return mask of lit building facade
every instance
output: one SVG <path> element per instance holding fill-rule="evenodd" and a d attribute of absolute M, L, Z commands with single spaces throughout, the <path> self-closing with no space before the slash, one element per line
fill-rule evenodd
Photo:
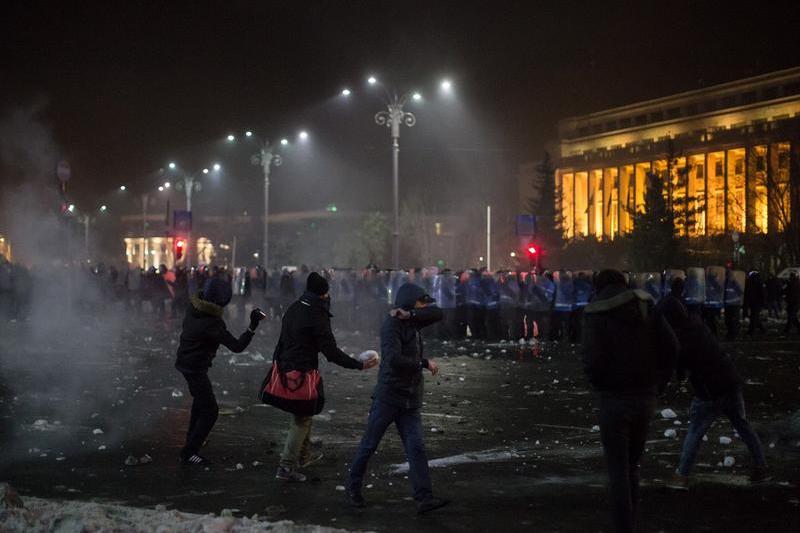
<path fill-rule="evenodd" d="M 2 256 L 9 261 L 13 261 L 11 246 L 10 242 L 8 238 L 2 234 L 0 234 L 0 256 Z"/>
<path fill-rule="evenodd" d="M 734 232 L 760 234 L 782 231 L 791 219 L 798 216 L 795 173 L 800 139 L 800 67 L 563 120 L 559 124 L 559 154 L 556 174 L 557 204 L 562 229 L 566 239 L 591 237 L 608 241 L 633 230 L 634 213 L 646 210 L 645 197 L 648 174 L 655 173 L 663 180 L 665 199 L 676 215 L 676 232 L 692 237 L 711 236 Z"/>

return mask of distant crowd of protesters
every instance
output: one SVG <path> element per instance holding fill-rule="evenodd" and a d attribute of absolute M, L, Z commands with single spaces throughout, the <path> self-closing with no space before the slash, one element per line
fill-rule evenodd
<path fill-rule="evenodd" d="M 594 294 L 595 272 L 562 270 L 489 272 L 484 268 L 459 271 L 431 268 L 404 270 L 384 270 L 372 266 L 359 270 L 328 269 L 319 271 L 330 282 L 334 313 L 342 319 L 339 323 L 363 331 L 376 331 L 398 288 L 407 281 L 418 284 L 434 297 L 445 318 L 433 328 L 433 336 L 442 339 L 470 338 L 490 341 L 531 339 L 580 341 L 583 312 Z M 145 270 L 135 266 L 119 269 L 101 264 L 81 268 L 77 274 L 77 303 L 92 309 L 119 302 L 133 314 L 173 320 L 182 316 L 192 296 L 211 278 L 223 278 L 232 284 L 233 301 L 226 313 L 242 324 L 247 323 L 247 308 L 262 307 L 275 320 L 303 293 L 309 267 L 264 270 L 260 267 L 228 269 L 215 266 L 204 266 L 190 270 L 180 267 L 169 269 L 164 265 Z M 679 277 L 687 281 L 683 301 L 690 313 L 700 316 L 715 335 L 720 333 L 719 322 L 724 321 L 726 338 L 731 341 L 740 335 L 743 319 L 747 319 L 747 334 L 765 333 L 764 319 L 785 320 L 783 332 L 800 331 L 797 314 L 800 307 L 800 280 L 794 272 L 785 280 L 771 274 L 765 278 L 759 271 L 744 272 L 716 266 L 650 273 L 625 273 L 629 287 L 645 290 L 657 302 L 670 293 L 671 279 Z M 46 275 L 0 258 L 0 319 L 25 319 L 30 305 L 31 294 L 39 276 Z"/>

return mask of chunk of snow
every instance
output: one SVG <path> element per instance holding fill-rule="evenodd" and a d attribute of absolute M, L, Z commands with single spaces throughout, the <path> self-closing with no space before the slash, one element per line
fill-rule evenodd
<path fill-rule="evenodd" d="M 175 398 L 179 398 L 183 397 L 183 393 L 181 391 L 177 390 L 173 390 L 172 393 L 172 397 Z"/>
<path fill-rule="evenodd" d="M 676 438 L 677 434 L 676 430 L 674 429 L 668 429 L 664 431 L 664 437 L 669 438 Z"/>
<path fill-rule="evenodd" d="M 104 434 L 103 430 L 99 428 L 95 428 L 92 433 L 95 435 L 100 435 Z"/>
<path fill-rule="evenodd" d="M 731 444 L 732 440 L 730 437 L 724 436 L 720 436 L 719 439 L 719 443 L 724 445 L 728 445 Z"/>
<path fill-rule="evenodd" d="M 591 429 L 592 432 L 599 432 L 600 430 L 600 429 L 599 425 L 593 425 Z"/>
<path fill-rule="evenodd" d="M 661 415 L 663 419 L 672 419 L 677 418 L 677 414 L 670 408 L 666 408 L 661 411 Z"/>

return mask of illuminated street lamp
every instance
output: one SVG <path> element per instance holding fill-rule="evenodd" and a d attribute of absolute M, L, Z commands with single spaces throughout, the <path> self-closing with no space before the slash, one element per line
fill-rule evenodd
<path fill-rule="evenodd" d="M 124 191 L 123 192 L 127 190 L 126 186 L 125 185 L 121 185 L 119 188 L 120 191 Z"/>
<path fill-rule="evenodd" d="M 403 110 L 410 97 L 416 101 L 421 100 L 421 94 L 417 92 L 407 92 L 402 94 L 386 89 L 384 101 L 387 108 L 375 114 L 374 119 L 379 126 L 385 126 L 389 128 L 392 141 L 392 167 L 393 189 L 393 219 L 392 266 L 396 269 L 400 268 L 399 252 L 400 248 L 399 212 L 399 141 L 401 124 L 412 128 L 416 122 L 416 117 L 413 113 Z M 370 85 L 377 85 L 377 79 L 371 75 L 367 80 Z"/>

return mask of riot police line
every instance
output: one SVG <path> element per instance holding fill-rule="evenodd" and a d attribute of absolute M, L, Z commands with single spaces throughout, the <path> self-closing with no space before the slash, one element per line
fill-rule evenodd
<path fill-rule="evenodd" d="M 582 312 L 593 296 L 595 272 L 591 270 L 499 271 L 493 273 L 481 268 L 455 271 L 433 267 L 407 270 L 386 270 L 371 267 L 363 269 L 331 268 L 319 271 L 330 280 L 332 311 L 337 317 L 337 327 L 368 333 L 376 332 L 399 287 L 406 282 L 417 283 L 434 297 L 445 318 L 434 327 L 433 335 L 443 341 L 469 338 L 492 341 L 565 340 L 577 342 L 580 338 Z M 189 298 L 209 277 L 222 277 L 231 281 L 234 298 L 228 312 L 231 318 L 245 318 L 250 307 L 261 306 L 272 320 L 279 320 L 284 310 L 302 294 L 309 268 L 305 266 L 265 270 L 260 267 L 228 269 L 215 265 L 190 269 L 161 267 L 144 270 L 132 265 L 118 269 L 97 264 L 76 266 L 73 275 L 81 278 L 78 304 L 90 311 L 118 303 L 134 314 L 163 319 L 179 319 Z M 757 318 L 764 307 L 774 319 L 782 307 L 781 301 L 758 304 L 760 293 L 770 294 L 769 281 L 764 285 L 757 272 L 747 273 L 718 266 L 666 270 L 662 272 L 625 272 L 630 287 L 645 290 L 658 302 L 669 293 L 673 278 L 679 277 L 685 280 L 684 302 L 690 312 L 700 316 L 716 335 L 719 323 L 724 320 L 726 336 L 731 339 L 739 335 L 743 314 Z M 0 265 L 0 319 L 25 318 L 27 296 L 33 285 L 43 284 L 44 275 L 4 261 Z M 796 312 L 799 286 L 795 276 L 777 292 L 785 298 L 787 312 Z"/>

